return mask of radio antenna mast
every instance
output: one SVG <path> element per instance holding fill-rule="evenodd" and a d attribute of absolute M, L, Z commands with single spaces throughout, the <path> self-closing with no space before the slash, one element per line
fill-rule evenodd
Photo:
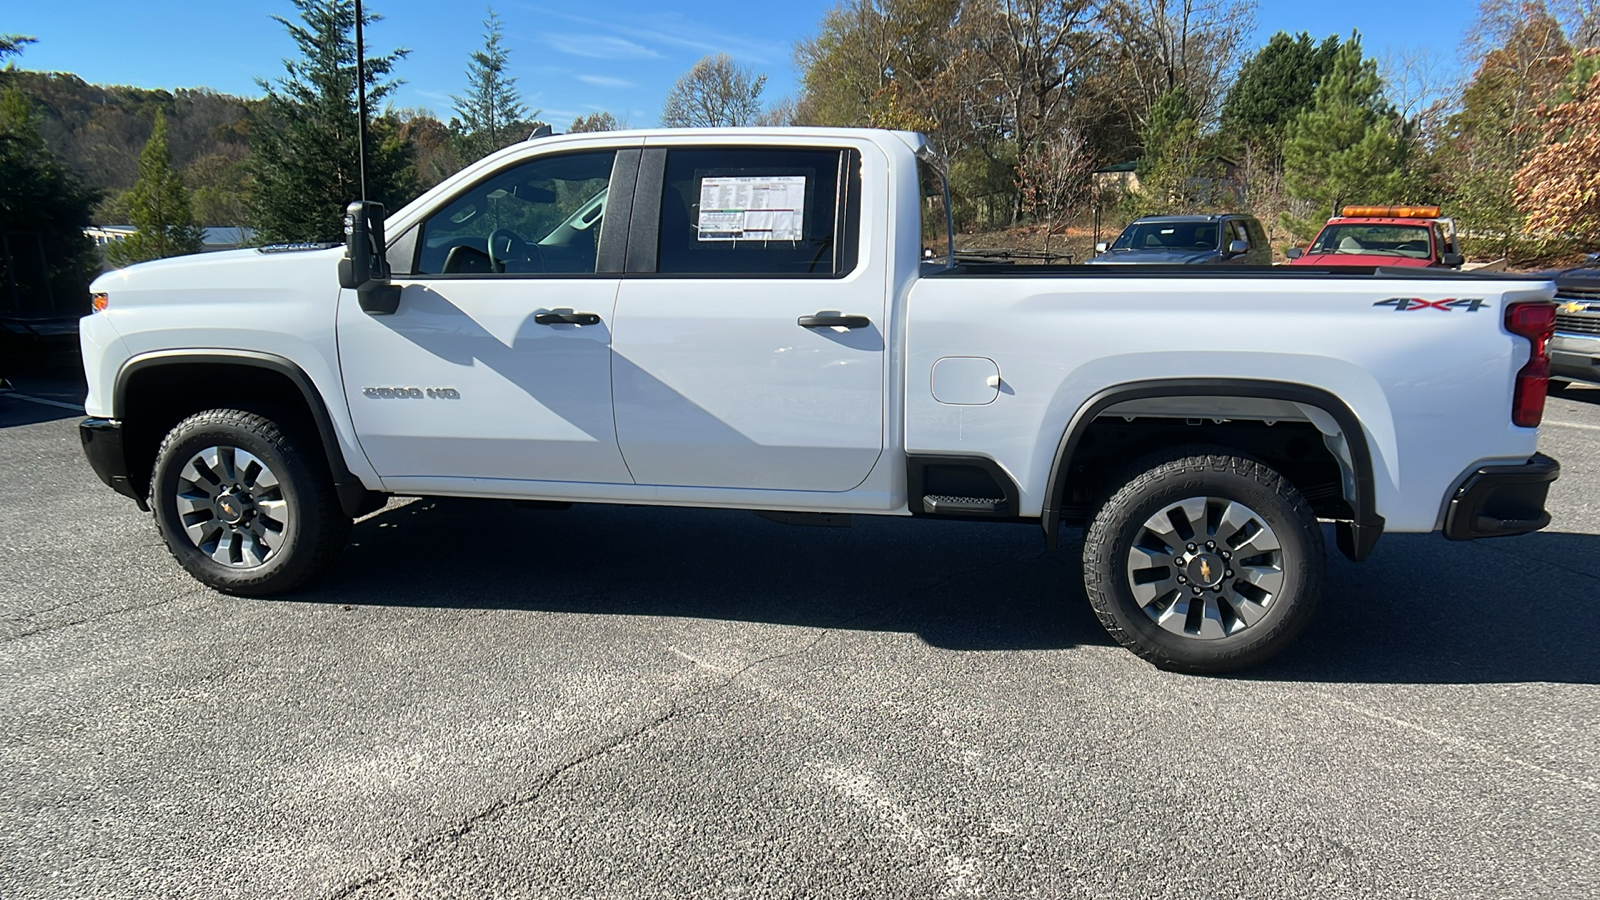
<path fill-rule="evenodd" d="M 367 202 L 367 121 L 368 115 L 365 82 L 364 48 L 363 39 L 363 12 L 361 0 L 354 0 L 355 25 L 356 75 L 358 98 L 358 149 L 360 197 L 363 202 Z"/>

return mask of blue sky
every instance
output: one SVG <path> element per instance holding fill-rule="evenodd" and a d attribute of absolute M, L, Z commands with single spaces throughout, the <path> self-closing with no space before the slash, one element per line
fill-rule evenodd
<path fill-rule="evenodd" d="M 797 92 L 793 43 L 810 35 L 834 0 L 791 0 L 782 3 L 717 0 L 586 0 L 582 3 L 497 2 L 491 3 L 504 20 L 512 70 L 527 101 L 561 130 L 577 115 L 605 108 L 633 127 L 653 127 L 666 92 L 678 75 L 707 53 L 724 52 L 770 77 L 766 97 L 774 99 Z M 0 16 L 0 32 L 37 35 L 19 62 L 26 69 L 71 71 L 88 81 L 148 87 L 207 87 L 229 93 L 259 95 L 254 78 L 278 76 L 293 44 L 270 14 L 293 16 L 289 0 L 9 0 Z M 468 54 L 481 46 L 487 4 L 414 0 L 370 0 L 369 7 L 386 18 L 367 33 L 374 50 L 408 47 L 412 54 L 397 71 L 406 82 L 393 98 L 397 105 L 428 108 L 448 120 L 452 93 L 463 92 Z M 1317 37 L 1360 29 L 1370 54 L 1425 48 L 1452 62 L 1478 5 L 1470 0 L 1341 0 L 1336 4 L 1262 0 L 1257 16 L 1259 42 L 1277 30 L 1307 30 Z"/>

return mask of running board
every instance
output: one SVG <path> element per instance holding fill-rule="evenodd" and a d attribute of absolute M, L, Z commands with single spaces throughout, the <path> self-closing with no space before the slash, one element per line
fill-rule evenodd
<path fill-rule="evenodd" d="M 1006 504 L 1005 498 L 988 498 L 962 497 L 943 495 L 928 495 L 923 497 L 923 504 L 925 512 L 932 514 L 993 513 L 1004 511 Z"/>

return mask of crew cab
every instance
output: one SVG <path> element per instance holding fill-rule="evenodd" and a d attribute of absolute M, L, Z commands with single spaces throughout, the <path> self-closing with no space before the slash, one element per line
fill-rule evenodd
<path fill-rule="evenodd" d="M 1207 265 L 1212 264 L 1262 265 L 1271 264 L 1271 252 L 1263 228 L 1254 217 L 1244 214 L 1209 214 L 1205 215 L 1170 215 L 1141 217 L 1128 225 L 1113 242 L 1095 244 L 1098 255 L 1085 263 L 1098 265 L 1153 264 Z"/>
<path fill-rule="evenodd" d="M 856 514 L 1030 525 L 1054 548 L 1064 526 L 1082 526 L 1083 585 L 1038 584 L 1067 603 L 1086 597 L 1115 639 L 1157 665 L 1195 673 L 1235 670 L 1279 652 L 1306 624 L 1320 597 L 1326 522 L 1347 557 L 1366 559 L 1383 533 L 1439 533 L 1456 540 L 1525 533 L 1548 524 L 1543 498 L 1559 467 L 1536 451 L 1554 312 L 1548 280 L 1388 268 L 956 265 L 941 161 L 919 134 L 873 130 L 782 128 L 595 133 L 532 139 L 479 161 L 390 216 L 375 204 L 351 204 L 347 244 L 269 247 L 147 263 L 102 275 L 80 333 L 89 389 L 81 435 L 87 458 L 104 482 L 149 511 L 174 558 L 205 585 L 246 596 L 288 592 L 331 564 L 357 518 L 398 494 L 733 508 L 796 521 L 839 523 Z M 923 260 L 924 235 L 941 234 L 946 260 Z"/>
<path fill-rule="evenodd" d="M 1456 241 L 1453 219 L 1440 218 L 1440 207 L 1372 207 L 1346 206 L 1340 215 L 1329 219 L 1307 249 L 1291 248 L 1286 253 L 1292 265 L 1338 265 L 1458 268 L 1464 263 Z"/>

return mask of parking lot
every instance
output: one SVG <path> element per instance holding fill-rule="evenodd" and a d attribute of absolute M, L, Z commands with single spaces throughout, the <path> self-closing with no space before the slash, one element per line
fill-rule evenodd
<path fill-rule="evenodd" d="M 1386 535 L 1363 566 L 1331 554 L 1324 612 L 1293 650 L 1266 667 L 1227 680 L 1165 674 L 1109 643 L 1084 601 L 1074 547 L 1046 554 L 1037 527 L 857 519 L 852 529 L 787 527 L 740 512 L 607 507 L 544 511 L 470 501 L 401 500 L 360 522 L 334 575 L 285 600 L 246 600 L 201 589 L 167 556 L 148 517 L 97 481 L 78 449 L 73 381 L 47 371 L 0 397 L 0 895 L 6 898 L 149 897 L 477 898 L 482 897 L 1596 897 L 1600 883 L 1600 399 L 1600 387 L 1552 398 L 1541 444 L 1563 464 L 1545 533 L 1462 545 L 1434 536 Z"/>

